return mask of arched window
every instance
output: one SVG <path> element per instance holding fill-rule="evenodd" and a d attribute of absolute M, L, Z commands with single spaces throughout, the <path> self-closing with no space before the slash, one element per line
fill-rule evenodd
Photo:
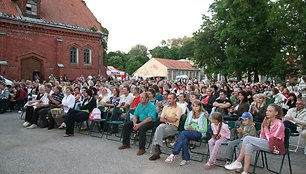
<path fill-rule="evenodd" d="M 26 14 L 31 15 L 35 15 L 36 17 L 37 14 L 37 10 L 38 12 L 37 7 L 37 2 L 36 2 L 32 0 L 27 0 L 26 3 Z"/>
<path fill-rule="evenodd" d="M 71 47 L 70 50 L 70 63 L 73 64 L 77 64 L 78 62 L 78 49 L 75 47 Z"/>
<path fill-rule="evenodd" d="M 84 48 L 84 64 L 91 64 L 91 49 L 86 48 L 85 50 Z"/>

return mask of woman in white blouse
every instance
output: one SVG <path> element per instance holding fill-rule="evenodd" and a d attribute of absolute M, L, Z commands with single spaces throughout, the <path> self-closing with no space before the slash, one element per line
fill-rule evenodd
<path fill-rule="evenodd" d="M 62 111 L 59 115 L 53 114 L 51 115 L 53 116 L 55 121 L 57 125 L 62 125 L 58 128 L 62 128 L 66 127 L 65 123 L 63 121 L 63 116 L 67 114 L 69 110 L 69 109 L 73 109 L 75 105 L 75 96 L 71 93 L 73 93 L 73 88 L 69 86 L 65 88 L 65 95 L 63 99 L 62 100 L 62 104 L 60 105 L 62 109 Z M 57 107 L 56 109 L 58 109 Z"/>

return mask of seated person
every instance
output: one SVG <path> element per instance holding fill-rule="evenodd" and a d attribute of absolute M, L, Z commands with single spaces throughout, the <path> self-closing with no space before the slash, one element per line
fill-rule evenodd
<path fill-rule="evenodd" d="M 123 113 L 126 113 L 127 110 L 130 106 L 133 101 L 134 98 L 132 94 L 128 91 L 131 89 L 127 86 L 124 86 L 122 90 L 123 90 L 123 95 L 120 96 L 119 107 L 113 110 L 112 117 L 112 121 L 124 120 L 125 119 Z M 118 131 L 118 125 L 116 124 L 113 125 L 113 129 L 112 131 L 113 133 L 117 133 Z"/>
<path fill-rule="evenodd" d="M 34 107 L 34 112 L 32 115 L 29 111 L 28 115 L 26 112 L 25 122 L 26 121 L 24 124 L 24 127 L 28 127 L 26 128 L 31 129 L 37 128 L 37 124 L 39 116 L 39 112 L 44 109 L 49 108 L 49 102 L 50 102 L 47 96 L 52 94 L 53 93 L 51 84 L 46 84 L 45 87 L 45 92 L 41 99 L 39 100 L 42 102 L 38 102 Z M 41 92 L 43 92 L 42 90 L 41 88 Z"/>
<path fill-rule="evenodd" d="M 181 166 L 185 165 L 190 159 L 189 148 L 189 142 L 190 140 L 197 141 L 206 136 L 207 127 L 208 125 L 208 121 L 207 119 L 208 115 L 207 111 L 204 110 L 200 101 L 198 100 L 197 100 L 193 102 L 192 107 L 192 111 L 189 112 L 186 119 L 184 128 L 186 129 L 180 133 L 178 138 L 175 144 L 171 155 L 167 157 L 168 158 L 164 161 L 171 164 L 174 159 L 174 157 L 180 153 L 181 150 L 182 152 L 182 160 L 180 163 Z"/>
<path fill-rule="evenodd" d="M 247 93 L 244 91 L 240 91 L 238 95 L 238 99 L 239 101 L 238 106 L 237 104 L 234 108 L 230 108 L 229 110 L 231 113 L 232 114 L 228 117 L 224 117 L 224 120 L 227 121 L 237 121 L 240 116 L 241 118 L 241 116 L 244 112 L 248 112 L 249 110 L 249 102 L 247 97 Z"/>
<path fill-rule="evenodd" d="M 233 155 L 235 151 L 235 149 L 238 145 L 239 149 L 240 149 L 242 145 L 242 141 L 244 137 L 249 136 L 256 136 L 256 130 L 254 125 L 253 124 L 253 117 L 251 113 L 247 112 L 244 112 L 240 118 L 241 119 L 240 121 L 241 125 L 237 129 L 237 134 L 238 138 L 228 142 L 228 144 L 226 148 L 226 156 L 225 154 L 226 160 L 226 164 L 224 165 L 228 165 L 231 163 Z"/>
<path fill-rule="evenodd" d="M 88 120 L 90 112 L 95 108 L 97 107 L 97 103 L 96 98 L 93 97 L 93 92 L 91 89 L 87 89 L 83 94 L 84 99 L 81 105 L 80 110 L 69 109 L 67 114 L 65 118 L 66 130 L 66 135 L 65 133 L 64 137 L 69 137 L 74 135 L 74 130 L 75 122 L 82 122 Z"/>
<path fill-rule="evenodd" d="M 23 107 L 27 101 L 27 92 L 23 89 L 19 83 L 18 83 L 14 85 L 16 86 L 15 87 L 14 94 L 11 99 L 11 110 L 14 110 L 14 106 L 17 105 L 18 112 L 22 113 L 21 112 Z"/>
<path fill-rule="evenodd" d="M 61 91 L 61 87 L 59 86 L 54 86 L 53 91 L 54 91 L 51 95 L 47 95 L 47 97 L 49 100 L 49 107 L 47 108 L 45 108 L 40 111 L 39 112 L 39 117 L 41 122 L 40 127 L 43 128 L 48 127 L 48 129 L 53 129 L 54 127 L 54 119 L 51 114 L 51 109 L 58 108 L 62 107 L 61 106 L 61 103 L 64 97 L 64 95 Z"/>
<path fill-rule="evenodd" d="M 32 117 L 33 119 L 34 110 L 44 106 L 47 105 L 48 105 L 48 100 L 43 100 L 43 96 L 45 95 L 45 87 L 44 85 L 40 85 L 38 89 L 38 94 L 36 98 L 29 101 L 25 104 L 26 109 L 25 116 L 25 122 L 23 123 L 23 127 L 27 127 L 31 125 Z"/>
<path fill-rule="evenodd" d="M 73 94 L 72 96 L 73 88 L 69 86 L 67 88 L 66 86 L 64 98 L 62 100 L 60 106 L 62 108 L 57 108 L 51 109 L 51 113 L 53 118 L 53 120 L 49 119 L 49 129 L 52 129 L 55 121 L 57 126 L 60 126 L 63 122 L 63 116 L 67 114 L 69 109 L 73 109 L 75 105 L 75 98 Z M 53 114 L 52 112 L 53 110 Z"/>
<path fill-rule="evenodd" d="M 304 152 L 306 155 L 306 112 L 305 103 L 301 100 L 303 99 L 298 98 L 296 103 L 296 107 L 289 109 L 284 119 L 285 120 L 284 123 L 285 127 L 289 128 L 290 129 L 292 133 L 298 133 L 298 126 L 300 130 L 301 129 L 302 129 L 301 132 L 300 132 L 304 140 L 305 144 Z"/>
<path fill-rule="evenodd" d="M 150 160 L 155 160 L 160 158 L 161 151 L 159 147 L 163 145 L 163 139 L 169 136 L 171 136 L 175 135 L 178 129 L 180 119 L 182 110 L 180 106 L 177 105 L 176 100 L 176 94 L 171 92 L 168 96 L 168 101 L 169 105 L 164 107 L 161 115 L 160 118 L 161 123 L 156 129 L 153 140 L 153 146 L 155 146 L 154 153 L 149 159 Z"/>
<path fill-rule="evenodd" d="M 147 137 L 146 132 L 151 129 L 155 126 L 156 118 L 156 109 L 153 103 L 149 102 L 149 97 L 147 93 L 141 93 L 140 95 L 141 101 L 136 108 L 132 121 L 129 121 L 124 124 L 123 129 L 123 139 L 122 144 L 119 148 L 120 150 L 130 148 L 130 136 L 132 131 L 138 131 L 139 135 L 139 150 L 136 155 L 142 155 L 145 153 L 146 135 Z"/>
<path fill-rule="evenodd" d="M 0 113 L 2 113 L 6 112 L 9 102 L 9 97 L 10 93 L 6 86 L 5 81 L 0 81 Z"/>
<path fill-rule="evenodd" d="M 228 115 L 228 110 L 231 106 L 232 105 L 230 100 L 226 97 L 226 92 L 224 90 L 220 90 L 219 95 L 219 96 L 215 101 L 213 104 L 214 108 L 213 108 L 211 113 L 216 112 L 214 111 L 220 112 L 223 117 L 229 116 Z"/>

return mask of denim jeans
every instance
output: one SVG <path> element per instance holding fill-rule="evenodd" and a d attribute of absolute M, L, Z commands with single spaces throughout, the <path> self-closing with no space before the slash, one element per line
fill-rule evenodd
<path fill-rule="evenodd" d="M 173 153 L 175 155 L 179 154 L 182 149 L 182 159 L 188 161 L 186 160 L 190 160 L 189 147 L 189 141 L 192 140 L 197 141 L 201 139 L 202 135 L 200 132 L 192 130 L 185 130 L 180 133 L 178 138 L 174 146 Z"/>

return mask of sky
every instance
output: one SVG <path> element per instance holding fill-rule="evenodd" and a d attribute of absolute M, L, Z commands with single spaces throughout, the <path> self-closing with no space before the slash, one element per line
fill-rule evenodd
<path fill-rule="evenodd" d="M 108 51 L 120 51 L 127 52 L 134 46 L 138 44 L 145 45 L 148 49 L 152 49 L 155 47 L 160 45 L 161 41 L 174 38 L 180 38 L 186 36 L 191 37 L 193 32 L 197 31 L 202 23 L 202 14 L 209 14 L 208 9 L 213 0 L 135 0 L 85 0 L 88 7 L 93 13 L 100 23 L 109 30 L 108 45 Z"/>

